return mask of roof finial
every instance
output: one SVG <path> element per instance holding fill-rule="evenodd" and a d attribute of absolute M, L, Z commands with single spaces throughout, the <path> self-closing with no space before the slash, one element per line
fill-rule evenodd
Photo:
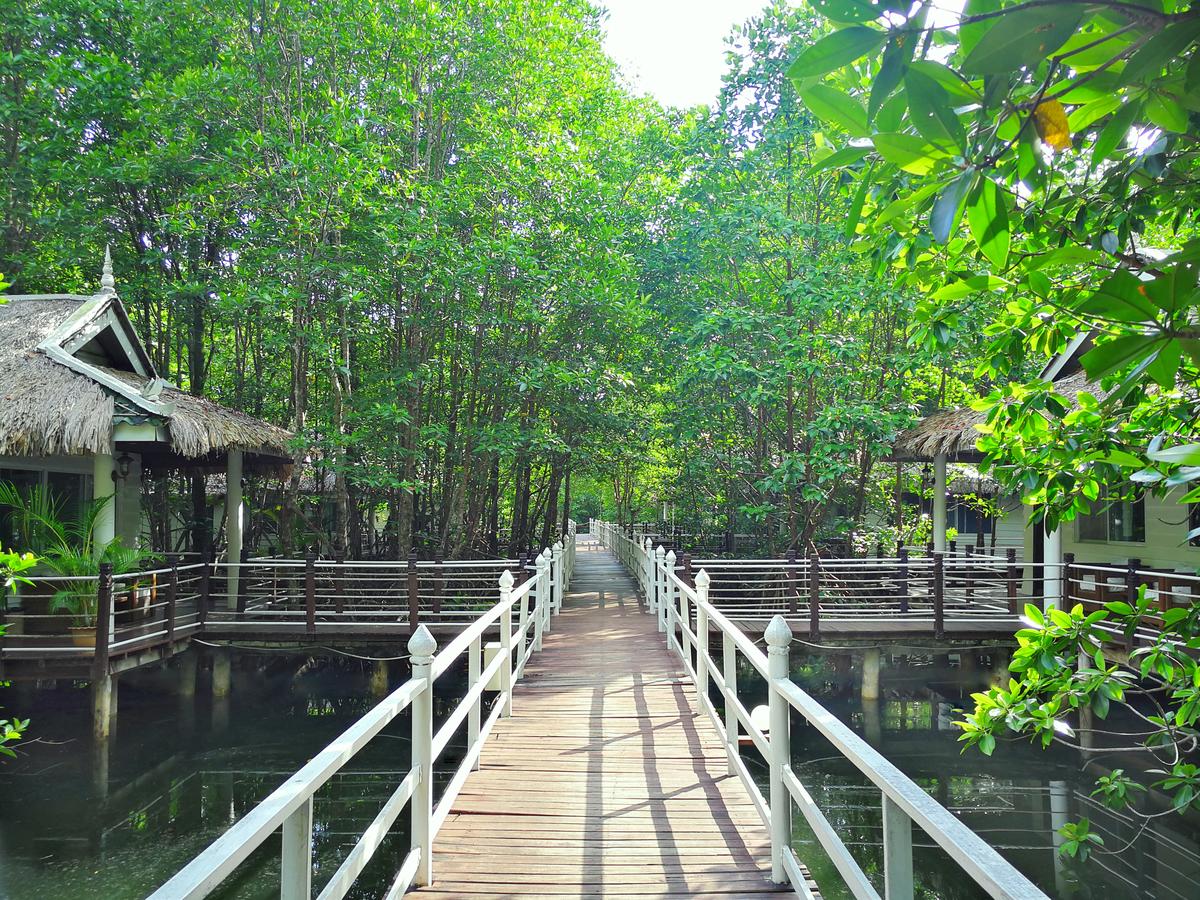
<path fill-rule="evenodd" d="M 110 245 L 106 244 L 105 253 L 100 284 L 102 294 L 115 294 L 115 281 L 112 268 L 112 263 L 110 249 Z"/>

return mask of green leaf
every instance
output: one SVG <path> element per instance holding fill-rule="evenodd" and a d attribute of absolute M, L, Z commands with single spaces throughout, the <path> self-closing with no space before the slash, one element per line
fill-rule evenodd
<path fill-rule="evenodd" d="M 1148 366 L 1146 371 L 1162 389 L 1169 390 L 1175 387 L 1177 373 L 1182 360 L 1183 348 L 1178 340 L 1171 340 L 1159 350 L 1154 359 Z"/>
<path fill-rule="evenodd" d="M 1191 443 L 1164 449 L 1153 450 L 1147 451 L 1147 457 L 1156 462 L 1170 464 L 1188 466 L 1195 466 L 1200 465 L 1200 443 Z"/>
<path fill-rule="evenodd" d="M 917 71 L 909 71 L 905 76 L 905 85 L 909 104 L 910 116 L 917 131 L 931 143 L 937 145 L 948 143 L 962 150 L 965 144 L 965 135 L 962 125 L 953 109 L 948 95 L 944 88 L 932 79 Z"/>
<path fill-rule="evenodd" d="M 1145 43 L 1126 63 L 1121 75 L 1121 84 L 1128 85 L 1142 80 L 1148 75 L 1153 82 L 1161 76 L 1166 65 L 1182 54 L 1184 50 L 1200 36 L 1200 21 L 1189 19 L 1169 24 Z"/>
<path fill-rule="evenodd" d="M 909 64 L 909 69 L 919 73 L 931 79 L 940 85 L 950 96 L 968 103 L 979 104 L 983 99 L 979 92 L 947 66 L 931 60 L 915 60 Z"/>
<path fill-rule="evenodd" d="M 823 75 L 848 64 L 881 47 L 887 38 L 887 32 L 861 25 L 855 25 L 837 31 L 822 38 L 815 43 L 802 50 L 787 70 L 787 76 L 794 80 Z"/>
<path fill-rule="evenodd" d="M 873 81 L 867 108 L 868 121 L 873 121 L 880 108 L 900 83 L 904 75 L 906 63 L 905 57 L 894 39 L 885 50 L 881 66 Z"/>
<path fill-rule="evenodd" d="M 1128 134 L 1141 107 L 1141 103 L 1131 101 L 1114 114 L 1105 125 L 1095 140 L 1092 151 L 1091 165 L 1093 169 L 1106 158 L 1118 147 Z"/>
<path fill-rule="evenodd" d="M 878 19 L 887 10 L 897 8 L 894 3 L 874 3 L 869 0 L 812 0 L 812 6 L 820 14 L 836 22 L 852 23 L 859 22 L 868 22 Z"/>
<path fill-rule="evenodd" d="M 1158 311 L 1145 293 L 1145 288 L 1142 282 L 1126 270 L 1118 270 L 1075 307 L 1082 313 L 1132 323 L 1150 322 L 1156 319 Z"/>
<path fill-rule="evenodd" d="M 852 202 L 850 211 L 846 221 L 844 233 L 848 240 L 855 237 L 868 190 L 872 182 L 871 178 L 872 170 L 868 170 L 861 178 L 859 186 Z"/>
<path fill-rule="evenodd" d="M 962 71 L 969 74 L 986 75 L 1010 73 L 1020 68 L 1034 68 L 1065 43 L 1075 31 L 1083 17 L 1084 11 L 1082 6 L 1072 4 L 1029 7 L 999 16 L 962 62 Z"/>
<path fill-rule="evenodd" d="M 1122 99 L 1120 95 L 1108 95 L 1089 102 L 1073 110 L 1068 116 L 1068 124 L 1071 134 L 1084 130 L 1098 120 L 1120 108 L 1122 104 Z"/>
<path fill-rule="evenodd" d="M 908 191 L 902 192 L 901 196 L 884 208 L 875 218 L 875 223 L 880 226 L 887 224 L 911 208 L 918 206 L 935 193 L 938 188 L 938 184 L 928 184 L 914 191 Z"/>
<path fill-rule="evenodd" d="M 1164 130 L 1180 133 L 1188 131 L 1188 115 L 1186 110 L 1173 98 L 1161 93 L 1156 92 L 1149 95 L 1145 102 L 1145 112 L 1150 121 Z"/>
<path fill-rule="evenodd" d="M 1081 361 L 1089 377 L 1093 379 L 1100 379 L 1139 361 L 1152 353 L 1161 342 L 1161 338 L 1138 334 L 1121 336 L 1097 346 L 1084 355 Z"/>
<path fill-rule="evenodd" d="M 939 289 L 930 296 L 932 300 L 956 300 L 984 290 L 997 290 L 1011 285 L 1011 283 L 1004 279 L 993 275 L 978 275 L 958 280 L 950 283 Z"/>
<path fill-rule="evenodd" d="M 826 170 L 843 168 L 863 159 L 872 149 L 868 146 L 847 146 L 828 155 L 809 170 L 809 174 L 815 174 Z"/>
<path fill-rule="evenodd" d="M 935 241 L 945 243 L 956 230 L 962 215 L 964 200 L 976 177 L 974 170 L 968 170 L 945 187 L 935 202 L 931 212 L 930 225 Z"/>
<path fill-rule="evenodd" d="M 918 175 L 926 175 L 935 168 L 939 161 L 949 157 L 946 152 L 927 143 L 918 136 L 904 133 L 880 133 L 871 136 L 874 147 L 885 160 L 894 164 L 905 171 Z"/>
<path fill-rule="evenodd" d="M 1010 246 L 1010 228 L 1006 203 L 999 187 L 991 178 L 983 177 L 968 203 L 967 213 L 970 230 L 973 238 L 980 249 L 996 268 L 1003 269 L 1007 262 Z"/>
<path fill-rule="evenodd" d="M 816 84 L 800 92 L 800 96 L 806 107 L 819 118 L 838 125 L 853 137 L 867 137 L 870 133 L 865 111 L 859 102 L 843 92 L 825 84 Z"/>

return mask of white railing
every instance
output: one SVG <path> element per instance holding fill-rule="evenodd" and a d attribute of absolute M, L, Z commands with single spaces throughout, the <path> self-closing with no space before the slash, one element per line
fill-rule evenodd
<path fill-rule="evenodd" d="M 790 884 L 800 897 L 813 897 L 803 869 L 791 845 L 792 807 L 798 808 L 856 900 L 878 900 L 881 896 L 790 766 L 790 711 L 794 709 L 882 792 L 884 897 L 888 900 L 906 900 L 915 896 L 912 829 L 915 822 L 991 897 L 1027 900 L 1046 900 L 1046 895 L 1001 855 L 854 732 L 790 680 L 789 655 L 792 633 L 783 616 L 775 616 L 766 629 L 767 654 L 708 600 L 709 576 L 702 568 L 691 586 L 676 572 L 674 553 L 650 552 L 609 524 L 594 520 L 590 528 L 638 580 L 668 645 L 679 655 L 696 688 L 699 701 L 712 720 L 725 747 L 730 774 L 738 774 L 771 836 L 772 881 Z M 738 658 L 739 654 L 768 683 L 769 727 L 765 732 L 755 724 L 738 694 Z M 769 789 L 765 798 L 741 756 L 739 735 L 745 733 L 770 768 Z M 723 644 L 720 664 L 710 654 L 709 636 L 715 629 Z M 723 716 L 709 697 L 711 684 L 723 699 Z"/>
<path fill-rule="evenodd" d="M 312 897 L 313 799 L 316 792 L 403 711 L 410 708 L 412 756 L 409 771 L 319 894 L 317 900 L 339 900 L 347 894 L 406 806 L 410 809 L 410 848 L 384 897 L 397 898 L 411 887 L 432 884 L 434 876 L 433 842 L 470 773 L 479 768 L 480 754 L 497 720 L 512 714 L 513 690 L 532 654 L 540 650 L 567 589 L 575 539 L 573 529 L 566 539 L 538 555 L 532 576 L 518 587 L 509 569 L 498 578 L 499 600 L 441 650 L 424 624 L 409 639 L 412 677 L 349 728 L 154 893 L 150 900 L 180 900 L 207 897 L 272 834 L 282 828 L 280 891 L 282 900 L 308 900 Z M 464 653 L 468 662 L 467 692 L 434 732 L 432 687 Z M 464 721 L 467 729 L 467 750 L 435 806 L 433 802 L 433 770 Z M 487 631 L 499 626 L 499 651 L 485 664 L 483 640 Z M 494 678 L 500 687 L 487 718 L 483 720 L 483 696 Z"/>

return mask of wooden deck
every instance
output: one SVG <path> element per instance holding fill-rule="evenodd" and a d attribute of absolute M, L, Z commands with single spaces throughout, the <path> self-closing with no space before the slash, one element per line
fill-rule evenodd
<path fill-rule="evenodd" d="M 631 580 L 600 545 L 581 538 L 572 588 L 540 654 L 536 654 L 514 694 L 513 717 L 500 720 L 483 752 L 480 769 L 469 777 L 434 845 L 436 884 L 414 893 L 429 898 L 515 897 L 763 897 L 791 890 L 769 882 L 770 858 L 768 835 L 738 777 L 728 775 L 726 757 L 713 725 L 696 706 L 693 688 L 648 615 L 640 611 Z"/>

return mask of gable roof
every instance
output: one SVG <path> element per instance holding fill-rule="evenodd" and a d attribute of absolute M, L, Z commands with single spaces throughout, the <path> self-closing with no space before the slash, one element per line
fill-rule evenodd
<path fill-rule="evenodd" d="M 978 462 L 983 458 L 976 446 L 979 435 L 976 426 L 986 422 L 986 414 L 967 407 L 940 410 L 924 418 L 913 427 L 902 432 L 896 438 L 890 459 L 894 461 L 928 461 L 939 455 L 962 462 Z M 1081 332 L 1058 354 L 1046 364 L 1040 375 L 1041 379 L 1053 382 L 1055 391 L 1073 402 L 1080 392 L 1087 391 L 1102 399 L 1104 393 L 1099 384 L 1088 379 L 1079 360 L 1091 348 L 1093 340 L 1092 332 Z"/>
<path fill-rule="evenodd" d="M 95 295 L 10 295 L 0 306 L 0 456 L 86 455 L 109 452 L 116 424 L 125 421 L 149 422 L 164 427 L 170 445 L 159 448 L 164 455 L 212 463 L 214 455 L 237 449 L 252 455 L 259 468 L 285 466 L 290 462 L 286 445 L 292 434 L 266 422 L 176 389 L 159 377 L 119 298 L 110 288 Z"/>

